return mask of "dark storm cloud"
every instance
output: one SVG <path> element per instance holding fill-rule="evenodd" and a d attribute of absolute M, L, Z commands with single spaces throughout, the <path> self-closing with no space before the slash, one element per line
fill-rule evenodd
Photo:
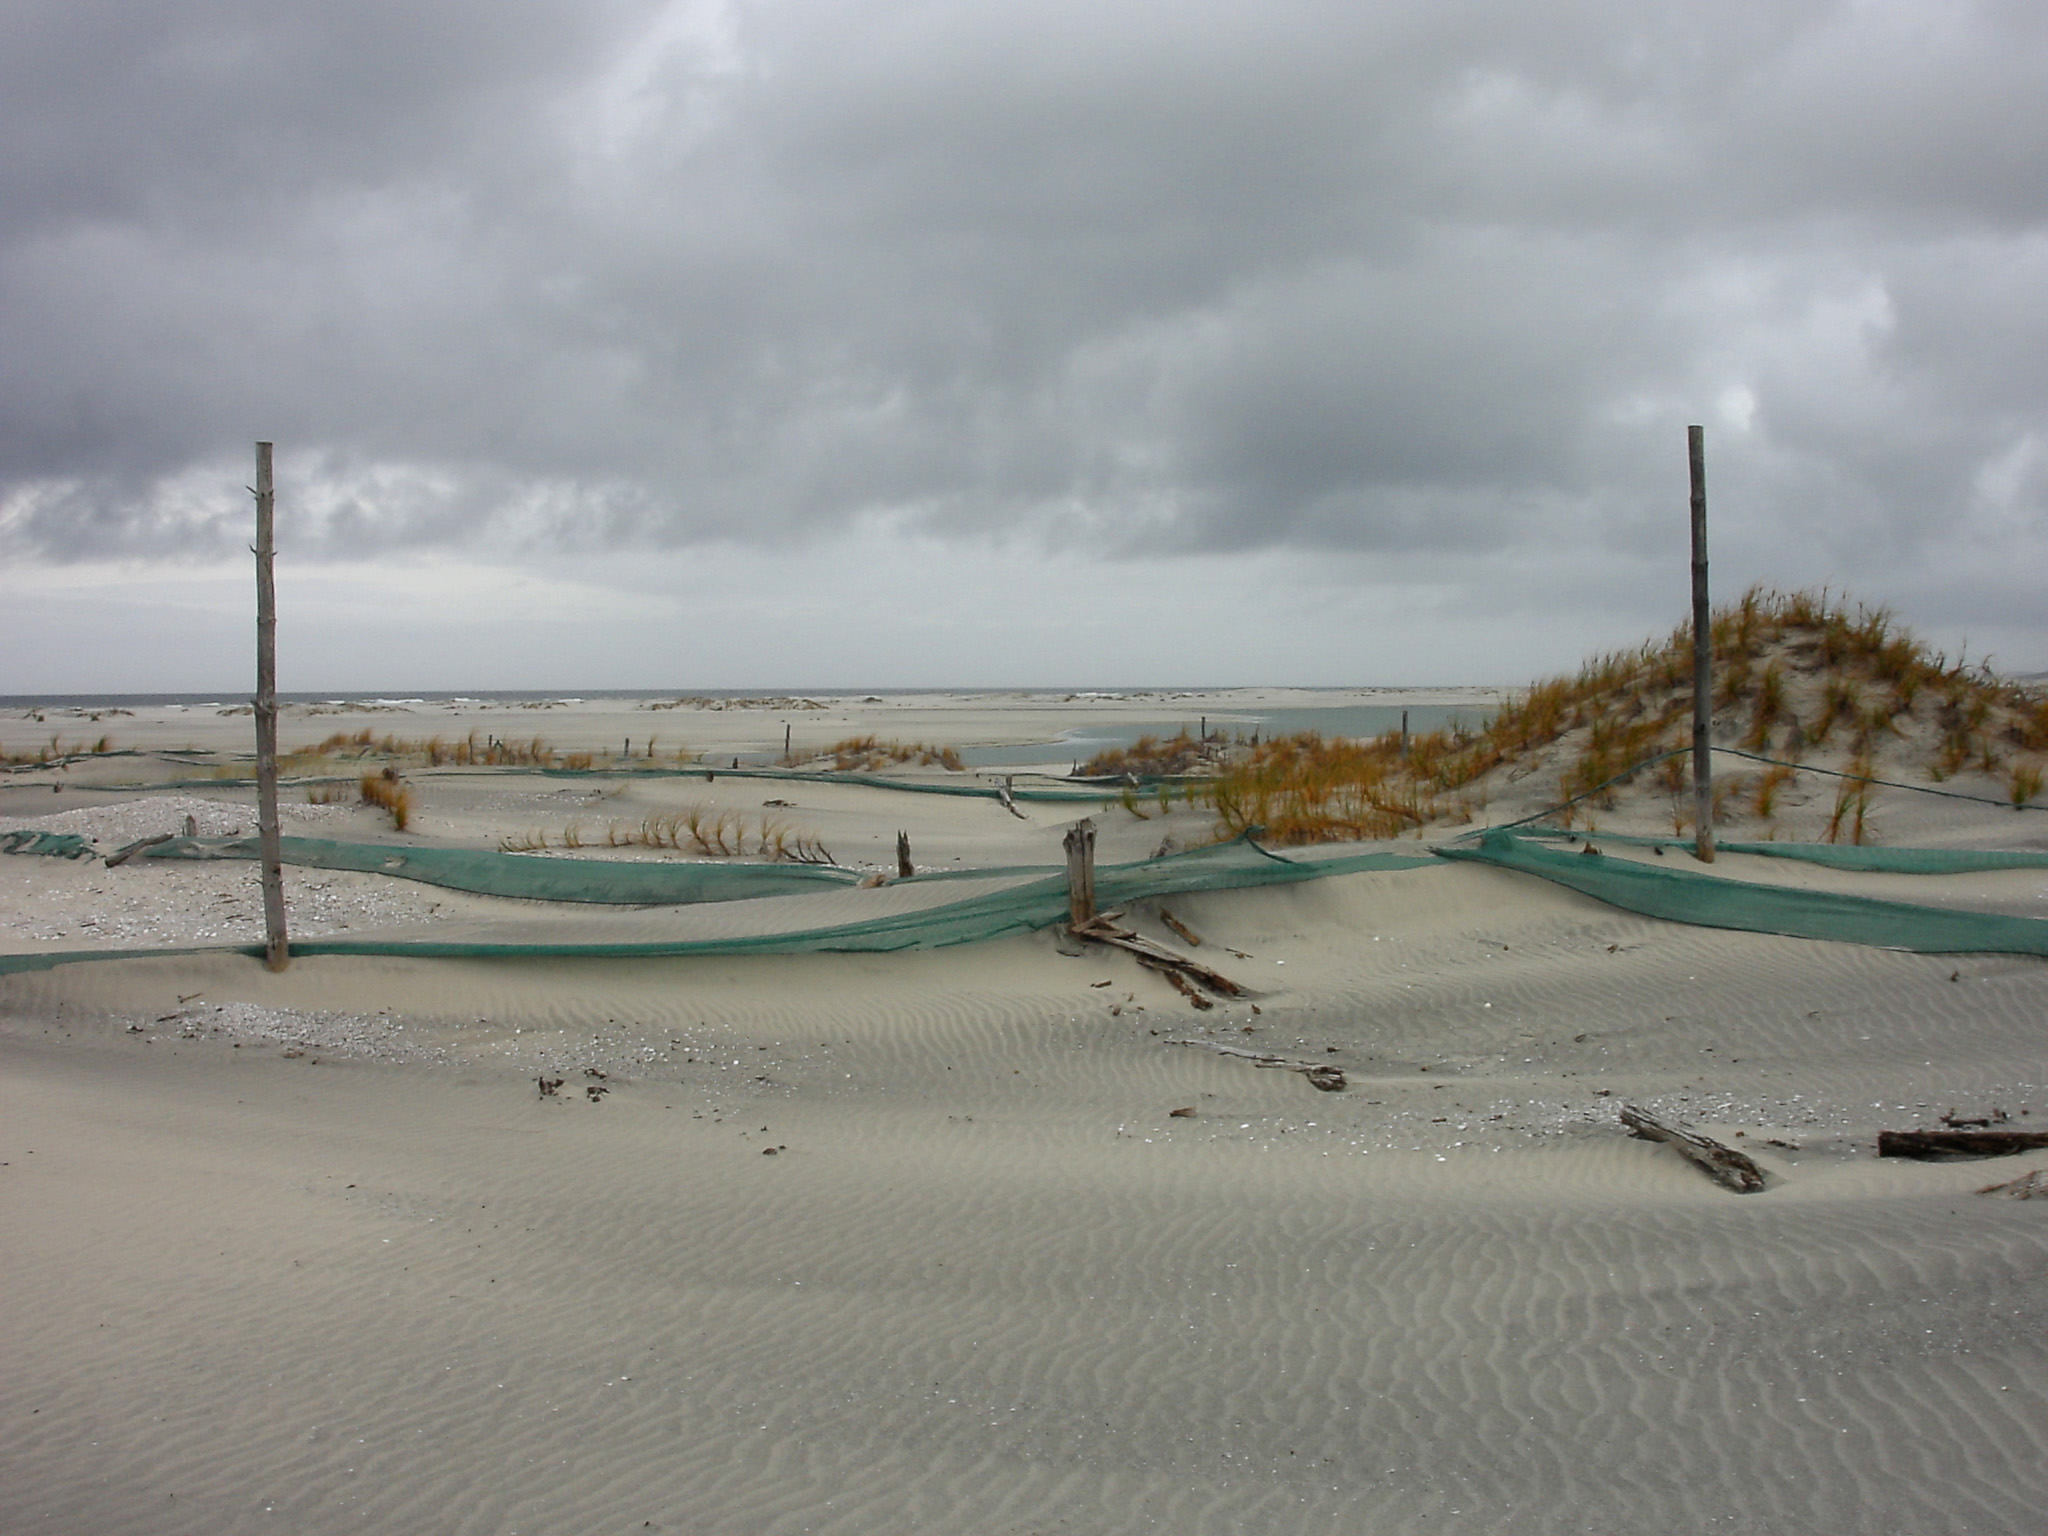
<path fill-rule="evenodd" d="M 2041 543 L 2048 428 L 2048 19 L 2032 4 L 1665 5 L 1032 4 L 299 3 L 214 3 L 12 5 L 0 94 L 0 537 L 57 558 L 223 545 L 243 509 L 217 504 L 256 435 L 280 440 L 325 547 L 783 539 L 873 516 L 957 534 L 1045 526 L 1115 549 L 1353 548 L 1411 557 L 1540 546 L 1627 560 L 1668 517 L 1683 423 L 1711 424 L 1734 550 L 1810 554 L 1809 568 L 1907 558 L 1935 537 L 2030 549 Z"/>

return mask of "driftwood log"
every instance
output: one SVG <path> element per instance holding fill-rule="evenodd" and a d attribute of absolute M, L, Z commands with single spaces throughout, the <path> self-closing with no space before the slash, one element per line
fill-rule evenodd
<path fill-rule="evenodd" d="M 1265 1052 L 1221 1042 L 1190 1038 L 1168 1038 L 1164 1043 L 1206 1049 L 1249 1061 L 1256 1067 L 1288 1070 L 1302 1074 L 1314 1088 L 1328 1092 L 1340 1091 L 1345 1088 L 1347 1080 L 1341 1068 L 1326 1062 L 1305 1062 L 1293 1061 Z"/>
<path fill-rule="evenodd" d="M 1154 968 L 1177 974 L 1221 996 L 1240 997 L 1246 992 L 1242 986 L 1212 968 L 1119 926 L 1105 915 L 1071 925 L 1074 936 L 1122 948 Z"/>
<path fill-rule="evenodd" d="M 137 854 L 149 848 L 161 845 L 172 840 L 177 834 L 165 833 L 133 842 L 107 856 L 104 866 L 111 868 L 124 864 Z"/>
<path fill-rule="evenodd" d="M 1929 1160 L 1961 1160 L 2007 1156 L 2048 1147 L 2048 1132 L 1981 1130 L 1943 1130 L 1939 1131 L 1880 1131 L 1878 1139 L 1878 1156 Z"/>
<path fill-rule="evenodd" d="M 1720 1184 L 1738 1193 L 1753 1193 L 1765 1189 L 1766 1178 L 1761 1168 L 1744 1154 L 1711 1139 L 1682 1122 L 1666 1121 L 1632 1106 L 1624 1105 L 1620 1112 L 1621 1123 L 1635 1136 L 1668 1144 Z"/>
<path fill-rule="evenodd" d="M 1137 959 L 1140 964 L 1160 974 L 1199 1011 L 1211 1011 L 1216 1005 L 1176 968 L 1141 954 Z"/>
<path fill-rule="evenodd" d="M 1161 923 L 1192 947 L 1201 947 L 1202 941 L 1200 937 L 1168 910 L 1161 908 L 1159 914 Z"/>

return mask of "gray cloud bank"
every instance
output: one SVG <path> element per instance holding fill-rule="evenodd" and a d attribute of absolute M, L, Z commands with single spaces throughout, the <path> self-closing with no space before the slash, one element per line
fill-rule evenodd
<path fill-rule="evenodd" d="M 801 540 L 865 521 L 951 537 L 1033 532 L 1113 554 L 1324 549 L 1385 557 L 1391 570 L 1522 551 L 1618 577 L 1668 546 L 1683 505 L 1683 424 L 1709 423 L 1716 505 L 1738 567 L 1918 589 L 1937 607 L 2040 617 L 2029 587 L 2048 537 L 2048 7 L 2027 3 L 1317 3 L 643 3 L 639 0 L 184 0 L 179 4 L 11 0 L 0 78 L 0 547 L 45 562 L 233 549 L 244 536 L 239 483 L 252 437 L 276 438 L 299 506 L 299 548 L 341 558 L 411 546 L 580 549 Z"/>

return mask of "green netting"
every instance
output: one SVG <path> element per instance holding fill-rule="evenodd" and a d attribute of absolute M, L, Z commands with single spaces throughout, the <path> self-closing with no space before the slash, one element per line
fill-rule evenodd
<path fill-rule="evenodd" d="M 367 939 L 293 940 L 294 956 L 337 955 L 480 959 L 700 957 L 831 952 L 877 952 L 956 945 L 1059 924 L 1069 915 L 1064 868 L 975 872 L 983 877 L 1006 872 L 1020 876 L 1016 885 L 934 908 L 800 931 L 695 940 L 553 944 Z M 1373 852 L 1323 859 L 1285 859 L 1241 840 L 1154 860 L 1099 868 L 1096 879 L 1097 902 L 1106 909 L 1140 900 L 1198 892 L 1289 884 L 1340 874 L 1425 867 L 1435 862 L 1428 856 Z M 224 946 L 216 950 L 86 951 L 0 956 L 0 974 L 39 970 L 73 961 L 225 952 L 261 955 L 261 946 Z M 613 861 L 547 861 L 518 859 L 519 863 L 598 872 L 664 866 L 632 866 Z M 779 866 L 665 866 L 676 871 L 707 867 L 712 873 L 775 872 Z M 352 845 L 385 853 L 391 845 Z M 427 878 L 418 868 L 408 878 Z"/>
<path fill-rule="evenodd" d="M 96 857 L 96 850 L 88 840 L 78 834 L 58 833 L 40 830 L 14 829 L 0 832 L 0 852 L 78 859 Z"/>
<path fill-rule="evenodd" d="M 667 863 L 568 859 L 490 851 L 285 837 L 280 840 L 283 862 L 294 866 L 382 874 L 476 894 L 558 902 L 621 905 L 680 905 L 792 894 L 858 882 L 858 873 L 835 867 L 800 864 Z M 261 852 L 258 838 L 176 838 L 139 851 L 138 858 L 256 860 Z"/>
<path fill-rule="evenodd" d="M 1495 829 L 1473 843 L 1438 849 L 1440 857 L 1480 862 L 1541 877 L 1627 911 L 1693 925 L 1853 943 L 1928 953 L 2010 953 L 2048 956 L 2048 920 L 1928 907 L 1851 895 L 1760 885 L 1674 869 L 1662 869 L 1593 853 L 1563 853 L 1522 836 Z"/>
<path fill-rule="evenodd" d="M 2048 921 L 1760 885 L 1594 854 L 1561 852 L 1497 828 L 1472 843 L 1437 849 L 1433 857 L 1374 851 L 1327 858 L 1283 858 L 1245 839 L 1164 858 L 1100 868 L 1097 899 L 1106 908 L 1169 895 L 1296 883 L 1340 874 L 1415 869 L 1441 858 L 1479 862 L 1538 876 L 1631 912 L 1686 924 L 1940 953 L 2048 954 Z M 609 943 L 498 943 L 425 939 L 317 939 L 294 942 L 294 954 L 491 959 L 580 957 L 627 958 L 895 950 L 967 943 L 1059 924 L 1068 912 L 1064 870 L 1047 866 L 937 874 L 919 879 L 1012 877 L 1015 884 L 936 907 L 799 931 L 732 937 Z M 286 854 L 296 862 L 398 876 L 453 888 L 544 900 L 652 904 L 741 899 L 848 883 L 850 872 L 785 865 L 643 864 L 534 858 L 485 852 L 285 839 Z M 1915 868 L 1925 873 L 2016 866 L 1959 850 L 1860 850 L 1864 855 L 1918 852 L 1928 859 L 1859 868 Z M 81 951 L 0 957 L 0 975 L 70 962 L 208 951 Z M 150 856 L 254 858 L 256 840 L 175 840 L 148 851 Z M 1744 845 L 1746 850 L 1782 852 L 1802 845 Z"/>
<path fill-rule="evenodd" d="M 2048 851 L 1903 848 L 1885 846 L 1788 842 L 1715 842 L 1719 851 L 1799 861 L 1856 872 L 1942 875 L 2031 868 L 2048 868 Z M 1643 847 L 1661 847 L 1689 850 L 1694 846 L 1691 839 L 1595 833 L 1590 835 L 1598 842 Z M 1526 829 L 1517 834 L 1551 841 L 1582 838 L 1587 835 L 1548 829 Z"/>

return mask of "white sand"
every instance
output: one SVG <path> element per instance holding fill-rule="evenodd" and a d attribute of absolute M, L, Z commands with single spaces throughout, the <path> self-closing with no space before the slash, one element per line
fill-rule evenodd
<path fill-rule="evenodd" d="M 2048 1503 L 2048 1205 L 1973 1193 L 2048 1163 L 2048 1155 L 1948 1166 L 1877 1161 L 1873 1133 L 1994 1107 L 2048 1128 L 2048 968 L 2033 960 L 1932 957 L 1656 924 L 1494 869 L 1449 866 L 1171 902 L 1256 998 L 1202 1014 L 1120 955 L 1065 956 L 1049 934 L 931 953 L 623 963 L 300 959 L 284 976 L 220 955 L 90 964 L 0 980 L 0 1530 L 601 1532 L 2029 1532 Z M 668 796 L 786 797 L 843 857 L 885 862 L 900 826 L 928 864 L 1050 861 L 1070 811 L 750 781 L 626 787 L 586 806 L 549 781 L 422 777 L 420 837 L 482 845 L 520 827 L 644 813 Z M 256 938 L 252 865 L 123 866 L 0 858 L 0 950 Z M 489 930 L 761 921 L 759 914 L 567 913 L 344 874 L 292 873 L 299 931 Z M 1758 1155 L 1773 1187 L 1738 1198 L 1613 1123 L 1623 1100 L 1685 1116 Z M 0 827 L 61 807 L 123 831 L 187 809 L 17 784 L 0 792 Z M 2015 911 L 2041 901 L 2048 874 L 1912 882 L 1909 895 Z M 1344 1066 L 1344 1093 L 1175 1040 L 1227 1040 Z M 1029 736 L 982 701 L 890 736 Z M 1195 823 L 1103 817 L 1105 858 L 1134 857 Z M 2020 846 L 2021 822 L 1943 805 L 1950 840 Z M 1728 872 L 1901 894 L 1890 884 L 1756 861 Z M 369 812 L 309 807 L 308 831 L 383 836 Z M 246 794 L 220 792 L 213 815 L 246 815 Z M 786 899 L 845 906 L 890 890 Z"/>

